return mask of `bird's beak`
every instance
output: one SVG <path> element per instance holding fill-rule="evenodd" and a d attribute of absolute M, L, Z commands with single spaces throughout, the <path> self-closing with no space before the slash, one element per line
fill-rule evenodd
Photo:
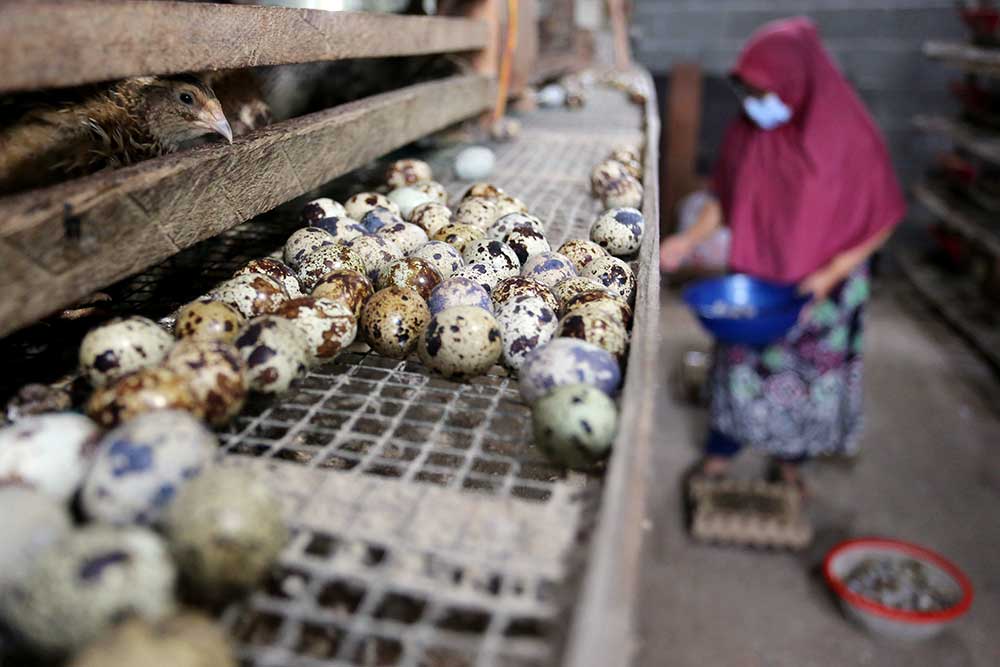
<path fill-rule="evenodd" d="M 198 117 L 201 124 L 208 129 L 226 138 L 230 144 L 233 140 L 233 134 L 229 123 L 225 116 L 220 104 L 216 100 L 208 104 L 204 110 L 200 112 Z"/>

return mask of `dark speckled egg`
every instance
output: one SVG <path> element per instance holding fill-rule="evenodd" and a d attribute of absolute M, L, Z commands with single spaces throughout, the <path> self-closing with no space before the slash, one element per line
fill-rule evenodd
<path fill-rule="evenodd" d="M 395 224 L 382 227 L 377 233 L 378 236 L 395 244 L 404 254 L 408 254 L 428 242 L 428 236 L 420 227 L 411 223 L 400 222 Z"/>
<path fill-rule="evenodd" d="M 433 240 L 443 241 L 455 247 L 459 252 L 463 252 L 467 245 L 484 237 L 484 231 L 477 227 L 471 225 L 459 223 L 453 223 L 443 227 L 434 235 Z"/>
<path fill-rule="evenodd" d="M 380 206 L 372 209 L 365 214 L 360 220 L 360 224 L 367 232 L 372 234 L 377 232 L 384 227 L 393 225 L 404 222 L 403 218 L 398 214 L 386 208 Z"/>
<path fill-rule="evenodd" d="M 528 354 L 537 347 L 546 343 L 554 337 L 558 326 L 557 314 L 539 297 L 532 295 L 522 295 L 506 302 L 504 306 L 498 309 L 496 316 L 503 335 L 503 364 L 514 371 L 520 368 Z"/>
<path fill-rule="evenodd" d="M 604 312 L 608 315 L 616 318 L 624 324 L 629 330 L 632 324 L 633 314 L 631 307 L 622 299 L 608 290 L 603 289 L 582 292 L 575 294 L 563 302 L 561 310 L 562 315 L 581 310 L 599 310 Z"/>
<path fill-rule="evenodd" d="M 426 303 L 419 293 L 412 289 L 393 285 L 377 292 L 369 299 L 362 312 L 361 328 L 365 341 L 378 353 L 388 357 L 402 359 L 409 355 L 417 345 L 417 341 L 431 316 Z"/>
<path fill-rule="evenodd" d="M 164 367 L 176 372 L 184 378 L 202 409 L 208 422 L 217 426 L 225 425 L 240 412 L 246 399 L 248 388 L 245 363 L 239 352 L 232 344 L 217 340 L 200 340 L 187 338 L 180 341 L 171 349 L 163 363 Z"/>
<path fill-rule="evenodd" d="M 332 216 L 320 219 L 313 223 L 314 227 L 328 232 L 336 242 L 345 242 L 363 235 L 369 232 L 359 222 L 345 216 Z"/>
<path fill-rule="evenodd" d="M 558 250 L 559 253 L 567 257 L 571 262 L 578 273 L 582 271 L 583 267 L 598 257 L 606 256 L 608 253 L 603 247 L 593 241 L 581 239 L 573 239 L 565 242 Z"/>
<path fill-rule="evenodd" d="M 443 205 L 447 205 L 448 201 L 448 195 L 447 191 L 443 185 L 436 181 L 430 180 L 425 180 L 414 183 L 410 187 L 431 197 L 436 202 Z"/>
<path fill-rule="evenodd" d="M 313 296 L 343 303 L 349 308 L 356 318 L 360 318 L 364 304 L 374 293 L 374 289 L 370 280 L 361 272 L 355 270 L 344 269 L 334 271 L 321 278 L 312 291 Z"/>
<path fill-rule="evenodd" d="M 495 204 L 495 215 L 494 219 L 513 213 L 522 213 L 527 214 L 528 208 L 524 202 L 517 198 L 507 194 L 502 194 L 494 200 Z"/>
<path fill-rule="evenodd" d="M 88 415 L 97 422 L 106 427 L 111 427 L 145 413 L 165 409 L 178 409 L 190 412 L 199 417 L 204 417 L 203 409 L 183 376 L 170 369 L 158 367 L 142 369 L 122 377 L 110 385 L 96 390 L 91 396 L 86 407 Z"/>
<path fill-rule="evenodd" d="M 463 200 L 477 197 L 481 198 L 494 199 L 505 193 L 503 189 L 493 184 L 484 182 L 478 182 L 469 187 L 463 196 Z"/>
<path fill-rule="evenodd" d="M 366 213 L 375 208 L 380 207 L 388 209 L 399 216 L 400 211 L 397 205 L 391 201 L 384 195 L 373 192 L 362 192 L 351 197 L 345 202 L 344 206 L 348 217 L 359 221 L 363 219 Z"/>
<path fill-rule="evenodd" d="M 627 207 L 636 208 L 641 207 L 644 193 L 642 185 L 639 180 L 629 175 L 621 179 L 610 182 L 605 188 L 602 199 L 605 208 Z"/>
<path fill-rule="evenodd" d="M 324 246 L 334 245 L 337 241 L 331 233 L 317 227 L 305 227 L 296 231 L 287 239 L 283 253 L 284 262 L 294 270 L 298 269 L 300 262 L 309 254 Z"/>
<path fill-rule="evenodd" d="M 517 226 L 506 235 L 506 242 L 514 251 L 522 265 L 526 264 L 531 258 L 543 253 L 551 252 L 551 247 L 544 234 L 531 227 L 525 226 Z"/>
<path fill-rule="evenodd" d="M 621 379 L 621 370 L 613 355 L 593 344 L 574 338 L 557 338 L 529 353 L 519 371 L 521 395 L 525 402 L 532 403 L 559 386 L 582 383 L 594 386 L 610 396 L 617 394 Z"/>
<path fill-rule="evenodd" d="M 301 213 L 301 219 L 305 225 L 313 225 L 318 221 L 324 218 L 346 216 L 346 212 L 343 206 L 337 202 L 329 198 L 319 198 L 307 202 L 303 207 Z"/>
<path fill-rule="evenodd" d="M 342 302 L 311 296 L 290 300 L 277 309 L 274 314 L 292 321 L 300 330 L 307 341 L 310 359 L 314 364 L 332 359 L 344 349 L 353 343 L 357 332 L 357 320 L 348 306 Z"/>
<path fill-rule="evenodd" d="M 483 239 L 467 245 L 463 253 L 463 259 L 466 264 L 482 263 L 491 266 L 498 277 L 493 286 L 502 279 L 517 276 L 521 267 L 519 259 L 515 252 L 505 243 L 498 240 Z"/>
<path fill-rule="evenodd" d="M 259 258 L 252 260 L 234 273 L 234 277 L 247 274 L 262 274 L 278 282 L 283 288 L 288 296 L 293 298 L 301 295 L 300 286 L 294 270 L 279 260 L 271 258 Z"/>
<path fill-rule="evenodd" d="M 240 275 L 222 283 L 209 293 L 209 298 L 214 300 L 221 301 L 235 308 L 246 318 L 251 318 L 270 312 L 280 304 L 288 299 L 288 295 L 278 282 L 262 274 L 253 273 Z"/>
<path fill-rule="evenodd" d="M 391 188 L 398 188 L 414 184 L 421 181 L 430 181 L 433 177 L 432 169 L 427 162 L 417 159 L 401 159 L 390 164 L 386 172 L 386 184 Z"/>
<path fill-rule="evenodd" d="M 643 236 L 645 222 L 642 214 L 635 208 L 615 208 L 604 212 L 591 226 L 590 235 L 591 240 L 607 250 L 611 255 L 623 257 L 633 255 L 639 250 Z"/>
<path fill-rule="evenodd" d="M 426 260 L 436 269 L 443 279 L 450 277 L 465 264 L 461 254 L 452 245 L 439 241 L 429 241 L 412 252 L 410 256 Z"/>
<path fill-rule="evenodd" d="M 557 312 L 565 313 L 565 303 L 571 298 L 579 293 L 593 291 L 602 291 L 607 292 L 603 285 L 592 278 L 576 276 L 561 281 L 552 287 L 552 291 L 558 300 L 560 307 Z"/>
<path fill-rule="evenodd" d="M 102 386 L 130 372 L 156 364 L 162 359 L 173 342 L 173 338 L 153 321 L 143 317 L 134 316 L 121 319 L 114 319 L 88 332 L 81 343 L 79 351 L 80 368 L 94 386 Z"/>
<path fill-rule="evenodd" d="M 473 306 L 458 306 L 443 311 L 433 316 L 420 339 L 418 353 L 423 363 L 429 368 L 450 379 L 464 379 L 484 374 L 498 361 L 502 352 L 502 333 L 495 317 L 484 309 Z"/>
<path fill-rule="evenodd" d="M 410 222 L 418 226 L 425 231 L 429 238 L 433 238 L 440 229 L 452 223 L 452 211 L 444 205 L 436 202 L 431 202 L 420 206 L 414 209 L 411 213 L 411 218 Z"/>
<path fill-rule="evenodd" d="M 432 315 L 452 307 L 468 305 L 483 308 L 489 312 L 493 310 L 489 292 L 478 281 L 459 276 L 453 276 L 444 281 L 432 291 L 428 303 Z"/>
<path fill-rule="evenodd" d="M 432 291 L 441 281 L 441 275 L 428 261 L 414 257 L 408 257 L 396 261 L 391 264 L 380 274 L 377 285 L 379 291 L 391 286 L 407 288 L 414 290 L 425 300 L 429 298 Z"/>
<path fill-rule="evenodd" d="M 491 294 L 494 305 L 499 309 L 503 307 L 507 302 L 522 296 L 531 296 L 541 299 L 552 311 L 559 312 L 559 302 L 549 287 L 531 278 L 518 276 L 500 281 Z"/>
<path fill-rule="evenodd" d="M 571 262 L 559 253 L 549 252 L 536 254 L 526 261 L 520 275 L 534 279 L 551 288 L 563 280 L 576 276 L 576 272 Z"/>
<path fill-rule="evenodd" d="M 359 271 L 364 271 L 366 266 L 362 255 L 347 244 L 338 244 L 330 246 L 322 247 L 304 258 L 299 267 L 297 275 L 300 284 L 303 291 L 310 293 L 321 278 L 333 271 L 347 269 Z"/>
<path fill-rule="evenodd" d="M 247 364 L 247 375 L 251 389 L 263 393 L 279 393 L 287 390 L 293 380 L 305 375 L 309 359 L 308 343 L 299 328 L 289 320 L 275 315 L 265 315 L 249 321 L 234 343 Z"/>
<path fill-rule="evenodd" d="M 403 257 L 404 253 L 392 242 L 378 236 L 370 235 L 355 239 L 345 244 L 356 252 L 361 259 L 364 266 L 363 270 L 373 283 L 377 281 L 379 273 L 394 261 Z"/>
<path fill-rule="evenodd" d="M 246 320 L 237 309 L 221 301 L 209 300 L 197 300 L 182 307 L 178 312 L 174 332 L 178 339 L 216 340 L 231 342 L 235 339 Z"/>
<path fill-rule="evenodd" d="M 493 239 L 505 241 L 510 233 L 516 228 L 521 227 L 529 227 L 540 234 L 544 236 L 544 225 L 538 217 L 532 215 L 520 212 L 512 212 L 497 218 L 490 226 L 487 230 L 487 237 Z"/>
<path fill-rule="evenodd" d="M 634 304 L 636 288 L 636 280 L 635 275 L 630 266 L 619 258 L 609 256 L 595 259 L 585 267 L 581 275 L 595 279 L 612 292 L 630 304 Z"/>
<path fill-rule="evenodd" d="M 616 318 L 601 312 L 575 310 L 560 319 L 557 336 L 567 338 L 575 338 L 586 341 L 604 349 L 615 357 L 619 364 L 624 363 L 628 342 L 628 333 L 623 323 Z"/>
<path fill-rule="evenodd" d="M 498 216 L 496 204 L 494 200 L 478 197 L 465 199 L 456 207 L 453 218 L 456 223 L 471 225 L 485 232 Z"/>
<path fill-rule="evenodd" d="M 600 163 L 594 167 L 591 173 L 591 185 L 593 194 L 599 197 L 603 197 L 609 186 L 613 182 L 626 178 L 633 178 L 626 166 L 615 160 L 608 159 Z"/>

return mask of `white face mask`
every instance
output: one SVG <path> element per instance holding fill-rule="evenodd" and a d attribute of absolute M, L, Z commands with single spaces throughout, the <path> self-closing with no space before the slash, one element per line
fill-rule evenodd
<path fill-rule="evenodd" d="M 788 122 L 792 115 L 791 111 L 775 93 L 767 93 L 763 98 L 746 97 L 743 102 L 743 107 L 748 116 L 761 128 L 765 130 L 771 130 Z"/>

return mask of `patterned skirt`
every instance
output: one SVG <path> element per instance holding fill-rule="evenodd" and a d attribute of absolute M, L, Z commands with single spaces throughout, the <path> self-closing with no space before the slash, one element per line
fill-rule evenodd
<path fill-rule="evenodd" d="M 763 348 L 721 344 L 716 346 L 710 384 L 711 398 L 710 427 L 745 446 L 751 446 L 767 454 L 790 459 L 832 454 L 851 454 L 856 451 L 862 425 L 862 315 L 871 290 L 867 267 L 861 267 L 824 301 L 813 304 L 807 318 L 802 321 L 782 340 Z"/>

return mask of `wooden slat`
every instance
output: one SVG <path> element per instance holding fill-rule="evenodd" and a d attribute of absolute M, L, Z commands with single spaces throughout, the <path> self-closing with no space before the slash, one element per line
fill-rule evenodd
<path fill-rule="evenodd" d="M 463 76 L 421 84 L 274 125 L 227 145 L 206 147 L 0 200 L 0 284 L 4 285 L 0 309 L 0 336 L 16 330 L 119 279 L 139 271 L 199 241 L 215 235 L 429 133 L 483 111 L 491 106 L 496 87 L 489 77 Z M 64 212 L 69 209 L 78 221 L 78 233 L 67 234 Z"/>
<path fill-rule="evenodd" d="M 977 215 L 970 205 L 961 206 L 950 198 L 938 192 L 934 186 L 925 183 L 914 186 L 913 193 L 918 201 L 938 218 L 940 222 L 980 245 L 986 250 L 1000 258 L 1000 232 L 993 220 L 983 220 L 985 214 Z"/>
<path fill-rule="evenodd" d="M 1000 134 L 976 128 L 960 121 L 942 116 L 924 115 L 918 115 L 913 120 L 915 126 L 921 130 L 945 135 L 952 139 L 956 144 L 980 158 L 988 161 L 996 165 L 1000 165 Z"/>
<path fill-rule="evenodd" d="M 133 76 L 355 58 L 410 55 L 477 50 L 487 45 L 491 36 L 485 22 L 475 19 L 336 12 L 273 7 L 169 2 L 99 2 L 79 0 L 0 1 L 0 92 L 81 84 Z"/>
<path fill-rule="evenodd" d="M 926 56 L 955 64 L 969 70 L 993 76 L 1000 76 L 1000 50 L 977 47 L 970 44 L 932 41 L 925 44 L 923 49 Z"/>

